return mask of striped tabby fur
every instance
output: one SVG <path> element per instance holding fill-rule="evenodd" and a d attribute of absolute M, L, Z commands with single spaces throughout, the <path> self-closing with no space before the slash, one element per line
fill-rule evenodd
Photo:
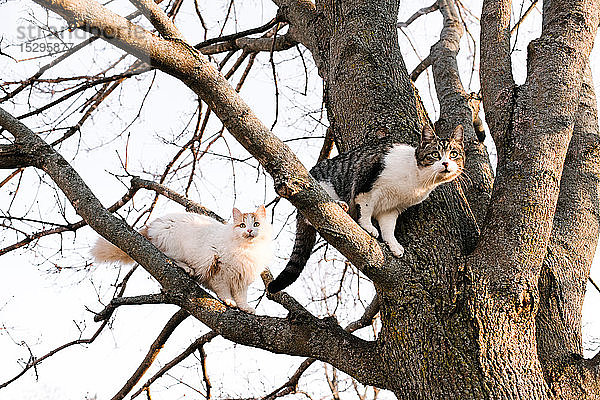
<path fill-rule="evenodd" d="M 463 129 L 459 124 L 449 139 L 441 139 L 427 126 L 423 127 L 420 142 L 417 148 L 404 144 L 380 144 L 357 149 L 320 162 L 310 171 L 313 177 L 318 181 L 334 200 L 346 203 L 350 215 L 368 232 L 378 238 L 378 232 L 372 223 L 372 217 L 378 222 L 382 238 L 395 256 L 402 257 L 404 250 L 395 237 L 394 232 L 398 215 L 409 207 L 423 201 L 434 188 L 459 176 L 464 166 Z M 275 293 L 287 287 L 297 279 L 307 262 L 316 241 L 316 230 L 298 213 L 295 244 L 287 266 L 268 288 L 271 293 Z"/>

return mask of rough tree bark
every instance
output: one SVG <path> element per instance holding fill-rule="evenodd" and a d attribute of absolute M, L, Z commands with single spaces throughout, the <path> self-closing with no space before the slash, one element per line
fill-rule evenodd
<path fill-rule="evenodd" d="M 6 165 L 35 165 L 51 176 L 89 226 L 128 253 L 155 277 L 165 290 L 165 300 L 179 305 L 221 335 L 235 342 L 279 353 L 314 357 L 332 364 L 364 383 L 392 390 L 399 398 L 450 399 L 492 399 L 599 398 L 598 358 L 582 360 L 581 335 L 581 306 L 598 233 L 599 138 L 595 101 L 588 61 L 599 21 L 598 3 L 590 0 L 545 0 L 542 36 L 529 45 L 527 82 L 517 87 L 512 77 L 510 55 L 510 0 L 483 1 L 481 47 L 481 85 L 487 120 L 498 151 L 497 175 L 494 181 L 486 151 L 472 131 L 472 113 L 455 62 L 462 30 L 453 0 L 439 0 L 437 4 L 445 20 L 439 42 L 432 47 L 430 56 L 442 117 L 436 124 L 442 136 L 459 123 L 466 127 L 466 142 L 468 183 L 448 185 L 433 193 L 430 199 L 402 214 L 396 232 L 407 253 L 397 260 L 332 203 L 291 152 L 256 117 L 213 66 L 182 39 L 178 31 L 150 1 L 134 2 L 164 38 L 142 30 L 93 1 L 35 0 L 79 28 L 111 36 L 109 42 L 182 80 L 209 105 L 229 131 L 272 175 L 277 192 L 294 204 L 328 240 L 375 284 L 380 302 L 382 329 L 374 343 L 362 340 L 341 329 L 334 320 L 317 320 L 286 294 L 275 296 L 291 313 L 285 319 L 254 315 L 228 309 L 202 291 L 142 237 L 104 209 L 64 159 L 42 140 L 5 112 L 0 110 L 0 124 L 16 138 Z M 336 144 L 342 152 L 382 138 L 415 143 L 419 126 L 429 122 L 400 55 L 396 30 L 398 1 L 335 1 L 275 0 L 282 17 L 290 24 L 289 37 L 310 49 L 325 85 L 325 102 Z"/>

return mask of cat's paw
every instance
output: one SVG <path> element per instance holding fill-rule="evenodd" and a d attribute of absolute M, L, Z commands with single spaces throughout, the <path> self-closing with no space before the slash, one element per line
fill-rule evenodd
<path fill-rule="evenodd" d="M 379 236 L 377 229 L 372 225 L 366 225 L 368 226 L 363 226 L 363 229 L 369 233 L 371 235 L 376 238 Z"/>
<path fill-rule="evenodd" d="M 245 305 L 241 305 L 239 306 L 240 310 L 244 311 L 250 314 L 255 314 L 256 312 L 255 308 L 251 307 L 251 306 L 247 304 Z"/>
<path fill-rule="evenodd" d="M 237 303 L 232 299 L 224 299 L 223 302 L 228 306 L 233 308 L 237 308 Z"/>
<path fill-rule="evenodd" d="M 398 243 L 388 243 L 388 245 L 391 251 L 394 255 L 394 256 L 398 257 L 398 258 L 403 256 L 404 252 L 404 250 L 403 246 Z"/>

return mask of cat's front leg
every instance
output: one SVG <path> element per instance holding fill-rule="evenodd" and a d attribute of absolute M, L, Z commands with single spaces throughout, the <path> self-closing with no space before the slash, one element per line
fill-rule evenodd
<path fill-rule="evenodd" d="M 212 289 L 220 300 L 228 306 L 231 307 L 238 307 L 238 305 L 231 293 L 228 283 L 221 279 L 213 279 L 210 283 L 210 289 Z"/>
<path fill-rule="evenodd" d="M 256 310 L 251 306 L 247 303 L 247 287 L 239 290 L 232 288 L 232 293 L 235 300 L 237 304 L 237 307 L 242 310 L 251 314 L 255 314 Z"/>
<path fill-rule="evenodd" d="M 373 202 L 370 196 L 365 193 L 361 193 L 356 197 L 355 201 L 358 213 L 358 222 L 361 227 L 370 234 L 376 238 L 379 236 L 378 232 L 371 222 L 371 218 L 373 214 L 374 209 Z"/>
<path fill-rule="evenodd" d="M 377 220 L 379 224 L 381 230 L 382 238 L 389 247 L 392 252 L 396 257 L 400 257 L 404 254 L 404 250 L 403 246 L 399 244 L 395 236 L 395 231 L 396 223 L 399 213 L 394 211 L 378 216 Z"/>

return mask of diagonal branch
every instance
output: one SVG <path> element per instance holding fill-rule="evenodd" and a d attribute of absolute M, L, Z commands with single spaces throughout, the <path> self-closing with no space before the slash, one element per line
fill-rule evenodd
<path fill-rule="evenodd" d="M 131 399 L 135 398 L 144 391 L 148 389 L 153 383 L 172 368 L 177 365 L 197 350 L 201 350 L 203 346 L 217 336 L 219 335 L 212 331 L 203 335 L 190 344 L 186 349 L 167 363 L 141 386 L 138 390 L 131 395 Z"/>
<path fill-rule="evenodd" d="M 152 190 L 180 204 L 185 207 L 186 211 L 206 215 L 222 223 L 226 223 L 226 220 L 207 208 L 185 197 L 163 185 L 158 183 L 137 177 L 133 177 L 131 182 L 132 187 L 139 188 L 144 188 L 148 190 Z"/>
<path fill-rule="evenodd" d="M 150 0 L 130 0 L 133 5 L 145 16 L 163 37 L 168 38 L 184 39 L 182 35 L 172 21 L 154 1 Z"/>
<path fill-rule="evenodd" d="M 439 3 L 440 2 L 436 1 L 430 6 L 421 8 L 410 17 L 404 22 L 398 22 L 397 25 L 398 28 L 405 28 L 407 27 L 413 22 L 420 17 L 424 15 L 426 15 L 435 11 L 439 9 Z"/>

